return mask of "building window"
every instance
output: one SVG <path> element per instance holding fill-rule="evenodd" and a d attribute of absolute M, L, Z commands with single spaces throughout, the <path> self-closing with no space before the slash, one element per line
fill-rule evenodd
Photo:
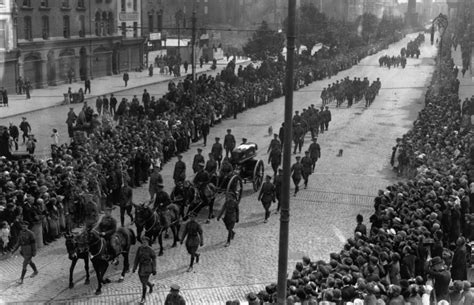
<path fill-rule="evenodd" d="M 106 36 L 109 32 L 108 28 L 109 24 L 107 19 L 108 15 L 107 12 L 103 12 L 102 15 L 101 32 L 101 36 Z"/>
<path fill-rule="evenodd" d="M 121 11 L 124 12 L 126 11 L 126 0 L 121 0 Z"/>
<path fill-rule="evenodd" d="M 154 18 L 153 13 L 149 13 L 148 16 L 148 29 L 149 33 L 152 33 L 153 32 Z"/>
<path fill-rule="evenodd" d="M 26 16 L 24 17 L 25 31 L 25 37 L 23 37 L 27 40 L 31 40 L 33 39 L 32 34 L 32 21 L 30 16 Z"/>
<path fill-rule="evenodd" d="M 163 13 L 161 10 L 159 13 L 158 11 L 157 18 L 157 28 L 158 32 L 161 32 L 163 27 Z"/>
<path fill-rule="evenodd" d="M 78 8 L 85 8 L 85 4 L 84 0 L 78 0 L 77 5 Z"/>
<path fill-rule="evenodd" d="M 138 11 L 138 1 L 137 0 L 133 0 L 133 10 L 134 12 Z"/>
<path fill-rule="evenodd" d="M 41 0 L 40 3 L 40 7 L 48 7 L 48 0 Z"/>
<path fill-rule="evenodd" d="M 4 21 L 0 21 L 0 49 L 6 49 L 7 45 L 7 39 L 6 22 Z"/>
<path fill-rule="evenodd" d="M 138 24 L 139 23 L 135 22 L 133 24 L 133 37 L 138 37 Z"/>
<path fill-rule="evenodd" d="M 122 34 L 123 37 L 126 37 L 126 22 L 122 22 L 121 24 Z"/>
<path fill-rule="evenodd" d="M 69 38 L 70 36 L 70 20 L 69 16 L 63 16 L 63 34 L 64 38 Z"/>
<path fill-rule="evenodd" d="M 114 16 L 112 12 L 109 12 L 108 17 L 108 30 L 107 34 L 112 36 L 115 31 Z"/>
<path fill-rule="evenodd" d="M 204 14 L 206 14 L 207 16 L 208 12 L 208 6 L 204 6 Z"/>
<path fill-rule="evenodd" d="M 65 8 L 69 8 L 69 0 L 62 0 L 62 7 Z"/>
<path fill-rule="evenodd" d="M 85 37 L 85 17 L 86 16 L 83 15 L 79 16 L 80 25 L 79 36 L 80 37 Z"/>
<path fill-rule="evenodd" d="M 31 7 L 31 0 L 23 0 L 23 6 L 26 7 Z"/>
<path fill-rule="evenodd" d="M 96 12 L 95 17 L 95 34 L 96 36 L 100 36 L 100 30 L 101 16 L 100 12 Z"/>
<path fill-rule="evenodd" d="M 47 16 L 42 16 L 42 38 L 45 40 L 49 38 L 50 34 L 49 17 Z"/>

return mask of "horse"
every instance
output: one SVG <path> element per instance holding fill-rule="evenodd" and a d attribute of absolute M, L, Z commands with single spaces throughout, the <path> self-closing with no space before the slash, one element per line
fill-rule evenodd
<path fill-rule="evenodd" d="M 126 273 L 129 272 L 129 254 L 131 246 L 136 243 L 136 236 L 132 229 L 120 227 L 110 238 L 109 243 L 104 239 L 97 230 L 93 229 L 88 231 L 87 238 L 93 266 L 97 276 L 98 283 L 98 287 L 95 293 L 97 295 L 101 294 L 102 283 L 103 284 L 111 283 L 109 279 L 103 279 L 109 263 L 109 260 L 118 256 L 121 254 L 124 259 L 123 269 L 119 281 L 122 282 Z M 114 256 L 110 248 L 117 249 Z"/>
<path fill-rule="evenodd" d="M 137 229 L 138 240 L 141 242 L 141 234 L 144 229 L 145 233 L 145 236 L 149 237 L 153 244 L 158 236 L 159 243 L 160 247 L 159 256 L 163 256 L 163 248 L 162 235 L 169 227 L 172 231 L 173 235 L 173 243 L 172 247 L 176 247 L 177 243 L 179 240 L 179 233 L 181 222 L 179 206 L 173 203 L 168 205 L 164 211 L 157 211 L 146 205 L 135 205 L 135 210 L 136 214 L 135 218 L 135 222 Z"/>
<path fill-rule="evenodd" d="M 190 212 L 191 213 L 195 213 L 196 215 L 200 212 L 202 208 L 208 206 L 209 210 L 208 214 L 208 218 L 205 223 L 210 223 L 210 219 L 214 218 L 213 210 L 215 199 L 216 192 L 216 188 L 213 183 L 209 183 L 205 190 L 204 195 L 206 196 L 207 202 L 202 199 L 200 192 L 198 188 L 194 187 L 193 198 L 189 200 L 190 204 L 188 211 L 188 216 Z M 215 179 L 217 185 L 217 176 Z M 187 218 L 187 215 L 184 217 Z M 220 183 L 223 184 L 225 183 Z"/>
<path fill-rule="evenodd" d="M 82 233 L 78 235 L 69 234 L 65 234 L 65 239 L 66 239 L 65 243 L 68 254 L 68 256 L 71 261 L 69 280 L 69 287 L 70 289 L 74 287 L 73 276 L 74 269 L 76 264 L 79 259 L 84 259 L 84 265 L 86 273 L 86 279 L 84 284 L 87 285 L 90 283 L 89 266 L 89 251 L 87 243 L 85 239 L 86 236 Z"/>

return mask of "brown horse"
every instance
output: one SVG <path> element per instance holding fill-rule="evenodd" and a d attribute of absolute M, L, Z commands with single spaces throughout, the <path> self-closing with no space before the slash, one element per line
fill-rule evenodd
<path fill-rule="evenodd" d="M 144 229 L 145 233 L 145 236 L 149 237 L 153 244 L 158 236 L 160 248 L 159 256 L 163 255 L 163 250 L 162 235 L 169 227 L 172 231 L 173 235 L 173 243 L 172 247 L 176 246 L 179 239 L 179 232 L 181 223 L 180 212 L 180 208 L 175 204 L 171 204 L 163 211 L 156 212 L 151 206 L 141 205 L 135 205 L 135 210 L 136 214 L 135 219 L 135 223 L 137 227 L 137 233 L 138 239 L 141 243 L 141 234 Z"/>

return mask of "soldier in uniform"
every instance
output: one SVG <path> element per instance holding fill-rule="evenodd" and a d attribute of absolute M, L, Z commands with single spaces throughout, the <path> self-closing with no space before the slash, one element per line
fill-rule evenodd
<path fill-rule="evenodd" d="M 322 115 L 324 118 L 324 123 L 325 131 L 328 131 L 329 122 L 332 120 L 331 113 L 328 106 L 326 106 L 324 111 L 322 111 Z"/>
<path fill-rule="evenodd" d="M 160 173 L 160 168 L 156 162 L 153 165 L 153 171 L 150 177 L 149 187 L 150 199 L 151 200 L 153 200 L 156 193 L 157 193 L 158 189 L 157 185 L 159 184 L 163 184 L 163 179 Z"/>
<path fill-rule="evenodd" d="M 177 155 L 178 160 L 175 164 L 174 172 L 173 173 L 173 177 L 175 184 L 175 186 L 178 182 L 182 181 L 185 181 L 186 177 L 186 165 L 182 160 L 182 155 L 180 154 Z"/>
<path fill-rule="evenodd" d="M 227 134 L 225 135 L 224 142 L 224 148 L 226 152 L 226 157 L 230 156 L 229 155 L 230 152 L 230 155 L 235 147 L 236 143 L 236 141 L 234 135 L 231 134 L 231 129 L 227 129 Z"/>
<path fill-rule="evenodd" d="M 312 139 L 313 141 L 309 148 L 310 157 L 312 162 L 312 172 L 314 173 L 315 166 L 317 161 L 321 156 L 321 151 L 319 143 L 317 143 L 317 139 L 316 137 Z"/>
<path fill-rule="evenodd" d="M 230 241 L 234 238 L 235 232 L 233 231 L 235 224 L 239 222 L 239 208 L 238 203 L 236 199 L 236 194 L 233 192 L 229 192 L 225 202 L 217 218 L 218 222 L 223 215 L 223 220 L 225 225 L 228 232 L 227 243 L 226 241 L 225 247 L 228 247 L 230 245 Z"/>
<path fill-rule="evenodd" d="M 222 165 L 220 169 L 219 179 L 219 183 L 218 187 L 226 186 L 227 184 L 227 179 L 229 178 L 233 171 L 233 167 L 231 163 L 230 162 L 228 157 L 225 157 L 222 163 Z"/>
<path fill-rule="evenodd" d="M 34 278 L 38 273 L 36 266 L 32 260 L 33 257 L 36 256 L 36 242 L 34 233 L 28 229 L 29 223 L 25 221 L 21 222 L 21 223 L 21 230 L 18 237 L 18 241 L 15 247 L 12 251 L 12 255 L 15 252 L 21 247 L 20 252 L 24 259 L 23 262 L 21 276 L 18 282 L 19 285 L 23 284 L 24 277 L 26 273 L 28 264 L 33 270 L 33 274 L 29 277 Z"/>
<path fill-rule="evenodd" d="M 197 154 L 194 156 L 193 163 L 192 167 L 195 174 L 199 171 L 199 164 L 202 163 L 204 164 L 205 161 L 203 156 L 202 155 L 202 149 L 200 148 L 197 149 Z"/>
<path fill-rule="evenodd" d="M 278 170 L 278 174 L 274 177 L 274 179 L 273 183 L 275 187 L 275 195 L 278 202 L 277 205 L 276 213 L 278 213 L 280 209 L 281 190 L 282 185 L 283 181 L 282 182 L 283 176 L 283 171 L 280 167 Z"/>
<path fill-rule="evenodd" d="M 101 236 L 106 240 L 107 248 L 108 260 L 113 260 L 114 265 L 118 264 L 118 260 L 115 258 L 120 254 L 120 249 L 114 246 L 110 241 L 111 236 L 116 232 L 117 228 L 117 222 L 113 216 L 112 217 L 111 212 L 114 208 L 108 206 L 105 210 L 105 214 L 100 221 L 98 226 L 98 230 Z"/>
<path fill-rule="evenodd" d="M 127 185 L 126 185 L 122 188 L 121 192 L 120 205 L 120 218 L 121 226 L 124 227 L 125 211 L 130 218 L 132 223 L 134 222 L 134 218 L 132 212 L 132 203 L 133 191 L 131 187 Z"/>
<path fill-rule="evenodd" d="M 149 289 L 149 293 L 152 293 L 154 285 L 148 281 L 151 274 L 156 275 L 156 254 L 154 250 L 150 246 L 150 239 L 145 236 L 142 239 L 143 243 L 137 250 L 134 262 L 133 271 L 131 272 L 135 273 L 138 266 L 138 273 L 140 281 L 142 285 L 142 298 L 139 304 L 145 304 L 147 288 L 148 285 Z"/>
<path fill-rule="evenodd" d="M 271 152 L 274 148 L 278 146 L 281 147 L 281 143 L 278 139 L 278 134 L 274 134 L 274 138 L 272 139 L 268 148 L 267 153 L 271 153 Z"/>
<path fill-rule="evenodd" d="M 183 297 L 179 294 L 180 288 L 178 285 L 171 285 L 170 288 L 170 292 L 166 297 L 164 305 L 186 305 L 186 303 Z M 202 63 L 201 66 L 202 68 Z"/>
<path fill-rule="evenodd" d="M 301 159 L 301 163 L 303 167 L 302 175 L 304 180 L 304 187 L 306 190 L 308 184 L 309 176 L 311 175 L 312 171 L 312 159 L 311 159 L 309 151 L 305 151 L 305 156 Z"/>
<path fill-rule="evenodd" d="M 214 218 L 213 211 L 213 199 L 210 203 L 206 195 L 206 190 L 210 181 L 210 177 L 208 172 L 204 170 L 204 163 L 199 163 L 198 165 L 199 169 L 194 178 L 193 183 L 199 191 L 199 194 L 201 199 L 204 206 L 208 206 L 209 204 L 209 216 L 207 222 L 209 222 L 211 218 Z"/>
<path fill-rule="evenodd" d="M 262 186 L 257 200 L 261 201 L 263 206 L 265 210 L 265 216 L 264 223 L 267 223 L 268 219 L 270 216 L 270 211 L 271 203 L 276 201 L 276 192 L 274 184 L 271 183 L 271 176 L 267 175 L 265 178 L 265 181 Z"/>
<path fill-rule="evenodd" d="M 219 143 L 220 139 L 221 138 L 217 137 L 215 139 L 216 142 L 213 145 L 211 149 L 211 152 L 213 156 L 219 167 L 221 166 L 221 162 L 223 154 L 223 147 L 221 143 Z"/>
<path fill-rule="evenodd" d="M 277 173 L 277 170 L 281 163 L 282 153 L 282 149 L 281 151 L 280 145 L 276 145 L 270 152 L 268 163 L 270 163 L 272 168 L 274 172 L 274 177 Z"/>
<path fill-rule="evenodd" d="M 213 153 L 209 153 L 208 156 L 209 156 L 209 160 L 206 163 L 205 167 L 205 171 L 212 177 L 216 173 L 217 169 L 217 163 L 215 160 Z"/>
<path fill-rule="evenodd" d="M 171 202 L 170 198 L 167 192 L 163 190 L 164 186 L 163 183 L 158 183 L 157 186 L 157 190 L 154 202 L 154 209 L 157 211 L 165 211 L 168 206 Z"/>
<path fill-rule="evenodd" d="M 197 252 L 199 246 L 203 247 L 203 231 L 201 225 L 195 219 L 197 213 L 193 212 L 189 214 L 190 220 L 186 223 L 183 234 L 181 240 L 182 245 L 186 237 L 186 248 L 191 257 L 189 267 L 186 272 L 189 272 L 193 270 L 194 259 L 199 264 L 200 253 Z"/>
<path fill-rule="evenodd" d="M 291 176 L 293 181 L 295 185 L 295 189 L 294 196 L 296 196 L 296 195 L 299 190 L 299 184 L 302 178 L 303 166 L 300 162 L 301 157 L 300 156 L 296 156 L 296 163 L 293 164 L 291 168 Z"/>
<path fill-rule="evenodd" d="M 284 140 L 284 135 L 285 129 L 284 124 L 283 122 L 279 130 L 279 139 L 281 143 L 281 144 L 283 148 Z"/>
<path fill-rule="evenodd" d="M 293 131 L 293 140 L 294 144 L 295 144 L 293 153 L 296 154 L 297 147 L 300 153 L 304 142 L 304 131 L 300 123 L 297 123 L 296 126 Z"/>

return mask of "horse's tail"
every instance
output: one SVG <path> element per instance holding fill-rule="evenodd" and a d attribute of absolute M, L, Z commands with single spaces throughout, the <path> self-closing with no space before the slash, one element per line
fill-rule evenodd
<path fill-rule="evenodd" d="M 131 245 L 135 245 L 137 240 L 136 237 L 136 235 L 134 231 L 132 230 L 134 229 L 129 228 L 128 229 L 130 232 L 130 239 Z"/>

